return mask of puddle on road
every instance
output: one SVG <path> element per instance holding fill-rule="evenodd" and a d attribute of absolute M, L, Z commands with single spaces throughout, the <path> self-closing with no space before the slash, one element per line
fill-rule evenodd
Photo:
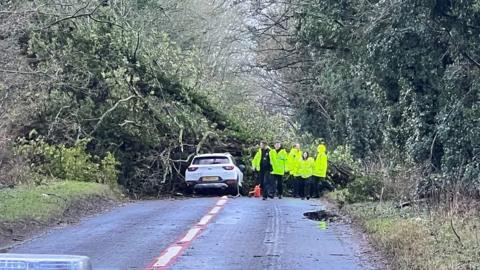
<path fill-rule="evenodd" d="M 336 221 L 339 217 L 337 214 L 324 210 L 319 210 L 321 211 L 316 211 L 308 212 L 304 213 L 304 216 L 309 219 L 316 221 L 321 221 L 332 222 Z"/>
<path fill-rule="evenodd" d="M 305 217 L 311 220 L 318 221 L 318 225 L 317 223 L 318 228 L 322 230 L 327 230 L 328 226 L 329 223 L 337 221 L 339 217 L 337 214 L 324 210 L 320 210 L 318 211 L 313 211 L 304 213 Z"/>

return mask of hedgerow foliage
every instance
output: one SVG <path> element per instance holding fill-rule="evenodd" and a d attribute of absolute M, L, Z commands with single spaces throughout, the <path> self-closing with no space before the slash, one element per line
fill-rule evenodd
<path fill-rule="evenodd" d="M 119 164 L 119 182 L 131 193 L 156 194 L 172 190 L 179 184 L 186 164 L 194 153 L 210 151 L 229 151 L 240 154 L 243 145 L 251 142 L 260 133 L 256 130 L 268 130 L 269 123 L 255 125 L 257 117 L 267 117 L 256 112 L 254 103 L 251 110 L 243 103 L 222 99 L 220 94 L 210 94 L 216 85 L 223 90 L 228 87 L 228 72 L 217 67 L 215 72 L 205 65 L 201 51 L 205 48 L 196 48 L 198 32 L 183 36 L 177 31 L 186 31 L 183 27 L 193 22 L 177 14 L 185 3 L 167 1 L 65 1 L 53 4 L 48 1 L 8 1 L 1 25 L 11 29 L 7 16 L 22 16 L 23 25 L 16 25 L 18 32 L 9 37 L 19 44 L 19 52 L 24 59 L 28 59 L 28 72 L 16 72 L 16 76 L 31 75 L 29 88 L 11 84 L 10 77 L 1 93 L 17 91 L 26 97 L 32 97 L 26 104 L 35 104 L 35 111 L 21 110 L 27 119 L 6 127 L 11 132 L 10 137 L 26 137 L 34 129 L 42 142 L 32 142 L 49 161 L 39 167 L 53 171 L 56 177 L 81 180 L 92 179 L 101 172 L 109 183 L 116 173 L 112 168 Z M 62 153 L 75 159 L 70 163 L 57 159 Z M 14 115 L 6 113 L 0 116 L 5 118 L 20 119 Z M 96 156 L 105 158 L 94 163 L 88 162 Z M 223 83 L 216 77 L 221 71 Z M 11 69 L 25 68 L 17 65 Z M 15 108 L 11 98 L 10 108 Z M 100 166 L 108 169 L 99 171 Z M 267 138 L 266 132 L 260 132 Z"/>
<path fill-rule="evenodd" d="M 49 145 L 41 139 L 28 140 L 24 139 L 20 140 L 16 150 L 18 154 L 28 158 L 32 162 L 33 168 L 39 173 L 45 175 L 49 175 L 55 178 L 65 180 L 89 182 L 96 182 L 109 185 L 113 187 L 117 184 L 118 172 L 117 166 L 120 165 L 115 159 L 115 157 L 109 152 L 102 158 L 94 156 L 86 152 L 87 140 L 81 140 L 71 147 L 67 147 L 64 145 Z"/>
<path fill-rule="evenodd" d="M 287 3 L 276 2 L 276 10 L 264 1 L 264 11 L 275 17 L 279 25 L 269 25 L 283 37 L 276 42 L 265 34 L 259 41 L 269 40 L 275 45 L 266 46 L 269 51 L 265 58 L 265 64 L 281 73 L 287 88 L 283 93 L 292 101 L 296 116 L 303 130 L 311 132 L 315 137 L 323 137 L 331 146 L 344 145 L 350 146 L 355 159 L 382 161 L 390 169 L 399 165 L 409 171 L 413 167 L 420 167 L 424 170 L 418 177 L 424 183 L 411 183 L 414 190 L 419 184 L 427 188 L 425 194 L 431 192 L 447 193 L 480 194 L 480 184 L 480 28 L 478 23 L 480 16 L 480 2 L 476 0 L 460 1 L 418 1 L 298 0 Z"/>

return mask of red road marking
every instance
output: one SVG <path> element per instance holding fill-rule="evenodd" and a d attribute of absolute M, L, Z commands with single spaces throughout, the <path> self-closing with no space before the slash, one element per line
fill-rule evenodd
<path fill-rule="evenodd" d="M 203 216 L 201 220 L 197 223 L 190 229 L 177 241 L 173 243 L 168 247 L 160 253 L 160 255 L 153 260 L 144 270 L 165 270 L 175 263 L 175 262 L 184 252 L 191 244 L 202 232 L 215 217 L 224 206 L 227 201 L 227 197 L 224 196 L 218 200 L 215 205 L 207 214 Z"/>

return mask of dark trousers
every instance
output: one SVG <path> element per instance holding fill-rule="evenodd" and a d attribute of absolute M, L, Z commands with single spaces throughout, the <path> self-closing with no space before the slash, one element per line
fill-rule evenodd
<path fill-rule="evenodd" d="M 319 192 L 320 178 L 313 176 L 311 178 L 312 183 L 313 187 L 312 185 L 313 192 L 312 197 L 317 198 L 319 198 Z"/>
<path fill-rule="evenodd" d="M 299 189 L 299 177 L 294 176 L 290 176 L 292 177 L 293 189 L 293 197 L 297 197 L 300 196 Z"/>
<path fill-rule="evenodd" d="M 263 183 L 263 187 L 262 192 L 263 198 L 267 198 L 269 195 L 270 197 L 274 196 L 275 190 L 275 180 L 273 175 L 272 175 L 268 172 L 266 172 L 265 175 Z"/>
<path fill-rule="evenodd" d="M 305 186 L 306 180 L 303 178 L 299 177 L 297 178 L 298 182 L 299 197 L 304 198 L 305 196 Z"/>
<path fill-rule="evenodd" d="M 272 175 L 273 179 L 274 186 L 276 183 L 277 195 L 278 196 L 282 196 L 283 194 L 283 176 L 281 175 Z"/>
<path fill-rule="evenodd" d="M 305 195 L 307 198 L 314 197 L 316 188 L 315 187 L 315 180 L 312 178 L 314 177 L 310 177 L 305 180 Z"/>
<path fill-rule="evenodd" d="M 333 191 L 334 189 L 334 187 L 329 183 L 331 182 L 326 181 L 324 177 L 318 177 L 314 176 L 313 178 L 314 178 L 316 183 L 317 189 L 318 194 L 320 194 L 327 190 L 329 191 Z"/>
<path fill-rule="evenodd" d="M 267 173 L 268 175 L 268 170 L 263 170 L 261 169 L 257 174 L 257 180 L 256 184 L 259 185 L 263 190 L 264 180 Z"/>
<path fill-rule="evenodd" d="M 257 180 L 261 183 L 260 184 L 262 195 L 264 195 L 264 197 L 268 196 L 268 186 L 270 178 L 270 172 L 267 170 L 260 170 L 258 177 L 259 179 Z"/>

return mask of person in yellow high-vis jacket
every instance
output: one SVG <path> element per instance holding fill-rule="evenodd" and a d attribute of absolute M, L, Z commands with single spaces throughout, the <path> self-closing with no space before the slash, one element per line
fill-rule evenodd
<path fill-rule="evenodd" d="M 275 184 L 277 188 L 277 195 L 280 200 L 283 194 L 283 177 L 285 173 L 285 169 L 288 156 L 286 150 L 282 148 L 281 143 L 277 142 L 274 146 L 274 149 L 271 149 L 269 153 L 270 162 L 272 169 L 270 175 L 271 175 L 270 179 L 265 187 L 267 192 L 263 193 L 273 199 L 275 192 Z M 264 201 L 267 197 L 264 194 Z"/>
<path fill-rule="evenodd" d="M 308 200 L 312 195 L 312 185 L 313 187 L 312 180 L 313 168 L 315 160 L 311 157 L 310 158 L 308 152 L 303 152 L 301 160 L 299 161 L 298 168 L 298 173 L 300 177 L 299 191 L 301 199 L 303 200 L 306 196 Z"/>
<path fill-rule="evenodd" d="M 302 155 L 302 151 L 300 149 L 300 144 L 296 143 L 291 149 L 288 155 L 286 166 L 286 170 L 289 172 L 293 187 L 293 197 L 295 198 L 299 196 L 299 182 L 298 165 Z"/>
<path fill-rule="evenodd" d="M 325 189 L 331 190 L 335 189 L 333 187 L 326 179 L 328 167 L 328 157 L 326 153 L 326 147 L 322 142 L 317 148 L 317 155 L 314 163 L 313 172 L 313 179 L 316 187 L 315 196 L 318 197 L 321 192 Z"/>
<path fill-rule="evenodd" d="M 269 154 L 270 149 L 269 148 L 264 142 L 260 142 L 260 146 L 255 155 L 252 161 L 252 166 L 253 170 L 257 173 L 257 179 L 256 184 L 260 185 L 260 187 L 263 193 L 264 187 L 264 183 L 269 176 L 271 169 Z"/>

